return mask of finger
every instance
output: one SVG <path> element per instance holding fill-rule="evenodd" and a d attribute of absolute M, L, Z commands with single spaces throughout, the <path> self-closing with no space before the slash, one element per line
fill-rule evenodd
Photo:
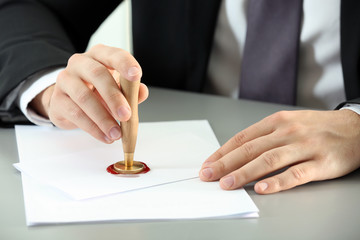
<path fill-rule="evenodd" d="M 119 48 L 111 47 L 100 44 L 90 49 L 86 54 L 106 66 L 110 69 L 114 69 L 119 72 L 121 76 L 130 81 L 135 81 L 140 80 L 142 75 L 142 71 L 140 65 L 130 53 L 124 50 Z"/>
<path fill-rule="evenodd" d="M 124 121 L 128 120 L 131 114 L 130 106 L 121 92 L 115 80 L 109 71 L 105 66 L 93 59 L 84 54 L 74 54 L 69 60 L 69 64 L 72 67 L 69 67 L 69 71 L 72 76 L 79 76 L 80 79 L 90 83 L 93 85 L 103 99 L 106 104 L 111 111 L 112 115 L 116 117 L 116 119 L 120 121 Z M 60 76 L 59 79 L 66 77 L 67 76 Z"/>
<path fill-rule="evenodd" d="M 271 149 L 276 148 L 284 144 L 282 139 L 274 137 L 274 134 L 270 134 L 265 136 L 257 138 L 244 144 L 241 146 L 230 152 L 218 160 L 204 167 L 200 171 L 200 179 L 204 181 L 212 181 L 217 180 L 233 171 L 240 168 L 257 157 Z"/>
<path fill-rule="evenodd" d="M 107 137 L 97 125 L 89 118 L 87 116 L 68 96 L 64 96 L 61 100 L 61 105 L 55 103 L 51 109 L 50 116 L 50 120 L 57 126 L 64 129 L 73 129 L 75 126 L 82 129 L 88 133 L 95 138 L 105 143 L 112 143 L 113 141 Z M 59 106 L 63 106 L 60 110 Z"/>
<path fill-rule="evenodd" d="M 118 124 L 101 102 L 93 91 L 89 89 L 85 82 L 80 80 L 76 81 L 72 76 L 63 75 L 62 80 L 57 82 L 57 86 L 73 100 L 82 110 L 86 115 L 86 117 L 90 118 L 102 131 L 109 139 L 114 140 L 118 140 L 121 136 L 121 132 L 120 128 Z M 71 84 L 65 84 L 71 81 Z M 69 120 L 73 122 L 71 118 Z"/>
<path fill-rule="evenodd" d="M 79 127 L 77 126 L 73 123 L 64 118 L 61 114 L 60 116 L 59 113 L 51 109 L 49 112 L 49 118 L 52 123 L 53 124 L 57 127 L 62 129 L 69 130 L 75 129 Z"/>
<path fill-rule="evenodd" d="M 141 79 L 142 74 L 142 70 L 139 63 L 135 59 L 130 53 L 124 50 L 119 48 L 111 47 L 99 44 L 91 48 L 86 54 L 92 58 L 106 66 L 107 68 L 117 70 L 118 74 L 127 80 L 132 81 L 136 81 Z M 119 121 L 125 121 L 130 118 L 131 112 L 129 105 L 123 102 L 127 100 L 123 96 L 119 97 L 117 93 L 113 93 L 109 95 L 109 99 L 104 99 L 105 101 L 110 103 L 109 108 L 114 112 L 118 114 L 120 118 Z M 118 99 L 123 103 L 123 107 L 117 108 L 117 106 L 112 106 L 113 99 Z M 106 93 L 106 89 L 102 90 L 98 89 L 99 93 L 104 97 Z M 142 95 L 140 96 L 144 97 L 147 95 Z"/>
<path fill-rule="evenodd" d="M 255 184 L 254 189 L 258 194 L 268 194 L 277 192 L 293 188 L 300 185 L 307 183 L 314 180 L 315 172 L 317 168 L 317 164 L 313 161 L 307 161 L 293 166 L 281 173 L 272 177 L 262 180 Z"/>
<path fill-rule="evenodd" d="M 49 102 L 49 110 L 48 112 L 50 121 L 56 126 L 62 129 L 66 129 L 68 130 L 78 128 L 76 125 L 69 121 L 63 116 L 62 111 L 64 111 L 64 109 L 59 109 L 59 106 L 66 106 L 68 101 L 69 101 L 69 97 L 61 91 L 59 91 L 58 85 L 54 85 L 54 90 Z"/>
<path fill-rule="evenodd" d="M 145 84 L 141 83 L 140 84 L 138 100 L 139 104 L 146 100 L 148 98 L 149 92 L 148 88 Z M 119 81 L 120 75 L 117 71 L 113 70 L 110 70 L 110 72 L 115 80 L 119 88 L 120 88 L 120 83 Z"/>
<path fill-rule="evenodd" d="M 234 136 L 221 147 L 206 160 L 203 165 L 202 168 L 209 166 L 209 165 L 223 157 L 230 152 L 248 142 L 255 139 L 269 134 L 273 132 L 274 130 L 273 125 L 269 124 L 267 118 L 264 119 L 250 126 L 244 130 L 238 133 Z"/>
<path fill-rule="evenodd" d="M 140 84 L 139 93 L 138 102 L 141 103 L 145 101 L 148 97 L 149 95 L 149 91 L 146 85 L 142 83 Z"/>
<path fill-rule="evenodd" d="M 275 148 L 265 152 L 255 159 L 242 167 L 221 178 L 220 183 L 221 188 L 228 190 L 232 189 L 236 189 L 241 187 L 253 181 L 269 174 L 273 172 L 293 164 L 297 163 L 306 159 L 311 155 L 308 154 L 304 155 L 303 148 L 299 145 L 293 144 Z"/>

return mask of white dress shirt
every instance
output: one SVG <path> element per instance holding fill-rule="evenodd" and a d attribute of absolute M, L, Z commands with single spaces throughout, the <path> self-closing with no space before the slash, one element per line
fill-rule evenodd
<path fill-rule="evenodd" d="M 297 87 L 297 105 L 305 107 L 323 109 L 333 109 L 341 102 L 345 101 L 345 95 L 340 56 L 340 0 L 303 0 L 303 18 L 300 39 L 299 64 Z M 206 87 L 206 92 L 237 98 L 239 93 L 241 57 L 245 42 L 247 21 L 246 18 L 247 0 L 224 0 L 221 5 L 219 16 L 215 33 L 214 42 L 208 70 L 208 83 Z"/>

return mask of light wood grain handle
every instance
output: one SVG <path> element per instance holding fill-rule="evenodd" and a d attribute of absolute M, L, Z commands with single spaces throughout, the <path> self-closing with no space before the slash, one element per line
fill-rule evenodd
<path fill-rule="evenodd" d="M 132 154 L 135 152 L 135 148 L 137 139 L 139 119 L 138 116 L 138 97 L 140 84 L 140 80 L 136 81 L 129 81 L 121 77 L 120 78 L 120 82 L 121 90 L 128 102 L 130 106 L 131 110 L 131 116 L 129 120 L 125 122 L 121 122 L 122 134 L 122 141 L 124 153 L 128 154 Z"/>

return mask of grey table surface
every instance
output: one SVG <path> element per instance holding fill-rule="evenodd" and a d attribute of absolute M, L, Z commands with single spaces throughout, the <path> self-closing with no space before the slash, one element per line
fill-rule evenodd
<path fill-rule="evenodd" d="M 18 159 L 14 129 L 0 129 L 0 239 L 64 239 L 68 240 L 77 239 L 193 239 L 340 239 L 360 239 L 360 171 L 358 170 L 344 177 L 328 181 L 311 183 L 286 191 L 270 195 L 257 195 L 253 190 L 253 184 L 244 187 L 260 210 L 260 217 L 255 219 L 199 220 L 164 221 L 146 222 L 129 222 L 85 223 L 26 227 L 21 180 L 21 176 L 12 166 Z M 221 145 L 237 132 L 270 114 L 280 110 L 289 110 L 296 109 L 291 107 L 246 101 L 242 101 L 213 96 L 152 88 L 147 102 L 140 105 L 140 118 L 142 122 L 177 120 L 208 119 Z"/>

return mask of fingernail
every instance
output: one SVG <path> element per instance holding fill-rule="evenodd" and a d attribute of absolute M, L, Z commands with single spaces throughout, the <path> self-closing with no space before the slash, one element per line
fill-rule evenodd
<path fill-rule="evenodd" d="M 213 170 L 210 168 L 206 168 L 201 171 L 201 175 L 206 179 L 211 179 L 211 178 L 213 174 Z"/>
<path fill-rule="evenodd" d="M 140 70 L 138 67 L 133 67 L 129 68 L 128 72 L 128 76 L 133 77 L 131 76 L 135 76 L 139 74 Z"/>
<path fill-rule="evenodd" d="M 261 191 L 265 191 L 268 187 L 268 184 L 264 182 L 260 182 L 259 184 L 258 182 L 258 187 L 259 187 Z"/>
<path fill-rule="evenodd" d="M 111 138 L 111 139 L 115 140 L 121 137 L 121 133 L 119 128 L 118 127 L 115 127 L 111 128 L 111 129 L 109 134 Z"/>
<path fill-rule="evenodd" d="M 121 119 L 125 119 L 130 113 L 130 108 L 123 106 L 121 106 L 118 110 L 118 117 Z"/>
<path fill-rule="evenodd" d="M 230 188 L 234 185 L 234 178 L 233 176 L 230 176 L 226 177 L 222 179 L 221 180 L 222 185 L 229 189 Z"/>

